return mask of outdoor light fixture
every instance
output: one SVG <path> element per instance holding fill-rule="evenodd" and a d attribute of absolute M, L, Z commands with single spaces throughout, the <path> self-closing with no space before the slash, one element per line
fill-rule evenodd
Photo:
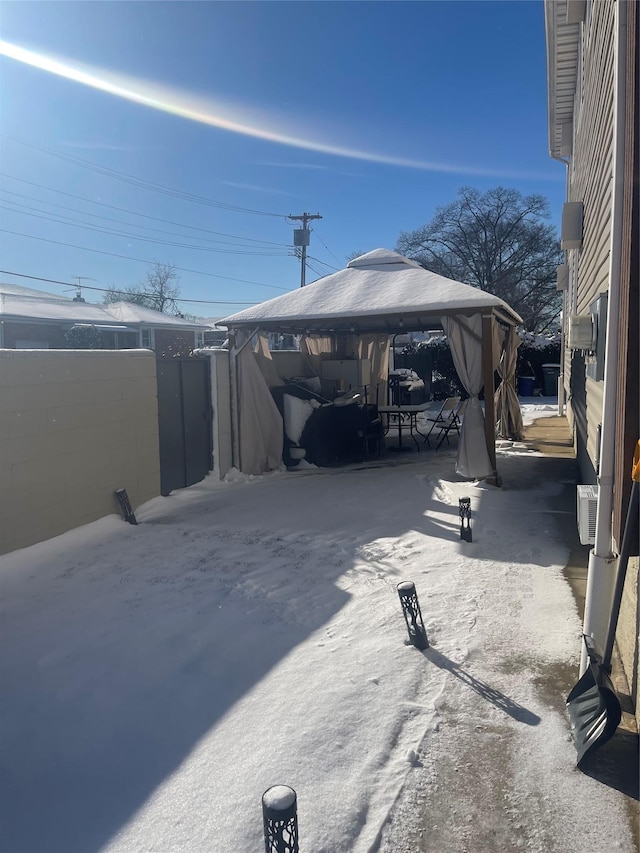
<path fill-rule="evenodd" d="M 115 490 L 115 493 L 114 493 L 119 503 L 125 521 L 133 525 L 137 525 L 137 521 L 128 496 L 126 489 L 122 488 Z"/>
<path fill-rule="evenodd" d="M 429 647 L 428 639 L 424 625 L 416 591 L 414 582 L 409 581 L 405 581 L 398 584 L 397 588 L 409 636 L 409 642 L 417 648 L 423 650 Z"/>
<path fill-rule="evenodd" d="M 275 785 L 266 790 L 262 797 L 263 820 L 265 847 L 265 853 L 299 853 L 297 814 L 297 794 L 291 787 L 284 785 Z"/>
<path fill-rule="evenodd" d="M 472 531 L 470 527 L 471 507 L 471 499 L 468 497 L 461 497 L 459 501 L 460 529 L 460 538 L 465 541 L 472 542 Z"/>

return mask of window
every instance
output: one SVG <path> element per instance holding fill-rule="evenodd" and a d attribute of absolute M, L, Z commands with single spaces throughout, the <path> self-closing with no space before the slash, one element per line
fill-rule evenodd
<path fill-rule="evenodd" d="M 16 340 L 15 347 L 17 349 L 49 349 L 49 344 L 47 341 L 29 340 L 22 340 L 18 339 L 20 340 Z"/>
<path fill-rule="evenodd" d="M 201 332 L 196 330 L 195 335 L 195 347 L 197 348 L 204 347 L 204 331 Z"/>
<path fill-rule="evenodd" d="M 154 349 L 155 342 L 154 339 L 154 329 L 141 329 L 140 334 L 140 347 L 148 349 Z"/>

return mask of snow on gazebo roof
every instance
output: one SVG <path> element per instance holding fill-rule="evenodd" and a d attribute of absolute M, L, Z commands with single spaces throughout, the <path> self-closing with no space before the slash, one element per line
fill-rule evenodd
<path fill-rule="evenodd" d="M 512 325 L 522 322 L 520 317 L 506 302 L 487 292 L 426 270 L 414 261 L 388 249 L 377 249 L 352 260 L 345 269 L 322 278 L 307 286 L 259 304 L 220 320 L 217 324 L 230 328 L 247 326 L 297 333 L 308 331 L 325 332 L 379 332 L 418 331 L 431 327 L 443 315 L 468 315 L 487 312 Z"/>

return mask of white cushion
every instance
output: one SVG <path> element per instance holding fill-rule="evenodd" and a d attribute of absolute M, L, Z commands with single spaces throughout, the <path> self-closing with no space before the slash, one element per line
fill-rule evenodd
<path fill-rule="evenodd" d="M 307 421 L 315 409 L 319 405 L 317 401 L 313 400 L 303 400 L 288 394 L 283 394 L 284 422 L 285 432 L 287 436 L 294 444 L 298 445 L 303 431 Z"/>

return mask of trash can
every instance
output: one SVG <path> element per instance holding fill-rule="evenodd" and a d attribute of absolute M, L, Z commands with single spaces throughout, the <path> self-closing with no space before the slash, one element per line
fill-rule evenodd
<path fill-rule="evenodd" d="M 534 392 L 535 377 L 531 376 L 519 376 L 517 381 L 518 395 L 524 397 L 532 397 Z"/>
<path fill-rule="evenodd" d="M 560 372 L 560 364 L 543 364 L 542 367 L 543 374 L 544 394 L 546 396 L 556 396 L 558 392 L 558 380 Z"/>

